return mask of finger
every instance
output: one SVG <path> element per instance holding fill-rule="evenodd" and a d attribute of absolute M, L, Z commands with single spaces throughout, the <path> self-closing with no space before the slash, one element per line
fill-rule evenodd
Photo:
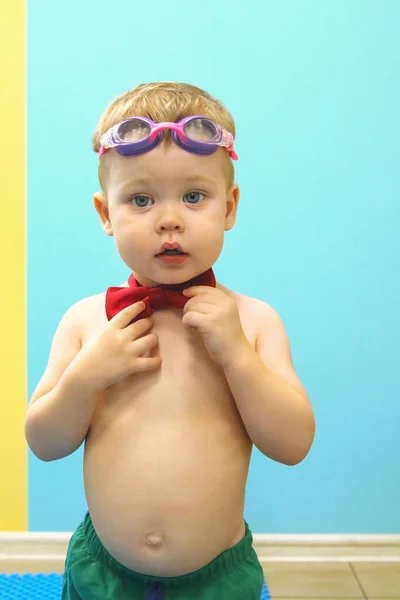
<path fill-rule="evenodd" d="M 201 294 L 190 298 L 186 303 L 183 310 L 190 310 L 195 307 L 196 307 L 200 304 L 207 304 L 210 306 L 220 306 L 222 303 L 221 298 L 218 296 L 216 297 L 212 295 L 205 294 Z"/>
<path fill-rule="evenodd" d="M 135 367 L 135 371 L 147 371 L 158 367 L 161 363 L 161 358 L 160 356 L 157 356 L 153 357 L 140 357 L 137 359 Z"/>
<path fill-rule="evenodd" d="M 139 339 L 134 340 L 133 345 L 133 350 L 136 356 L 140 356 L 144 353 L 152 348 L 158 344 L 158 337 L 155 333 L 151 333 L 146 336 L 138 338 Z"/>
<path fill-rule="evenodd" d="M 129 325 L 132 320 L 136 317 L 143 311 L 146 306 L 144 302 L 140 301 L 130 305 L 122 310 L 118 313 L 110 320 L 110 324 L 115 327 L 122 329 Z"/>
<path fill-rule="evenodd" d="M 210 320 L 204 314 L 196 312 L 189 312 L 184 315 L 182 320 L 183 324 L 192 327 L 197 328 L 200 330 L 205 330 Z"/>
<path fill-rule="evenodd" d="M 183 294 L 187 296 L 192 296 L 197 295 L 201 293 L 206 293 L 212 291 L 210 290 L 216 291 L 215 288 L 210 288 L 210 286 L 192 286 L 183 290 Z"/>
<path fill-rule="evenodd" d="M 140 319 L 129 325 L 124 330 L 130 339 L 134 340 L 140 337 L 154 325 L 154 321 L 151 317 Z"/>
<path fill-rule="evenodd" d="M 212 298 L 216 301 L 221 301 L 221 297 L 226 297 L 226 294 L 222 293 L 220 289 L 212 288 L 209 286 L 192 286 L 194 287 L 187 288 L 182 292 L 187 298 L 200 297 L 206 297 Z"/>
<path fill-rule="evenodd" d="M 184 314 L 187 314 L 191 312 L 198 313 L 207 314 L 211 313 L 212 309 L 212 304 L 203 302 L 197 302 L 197 303 L 190 306 L 186 305 L 184 308 Z"/>

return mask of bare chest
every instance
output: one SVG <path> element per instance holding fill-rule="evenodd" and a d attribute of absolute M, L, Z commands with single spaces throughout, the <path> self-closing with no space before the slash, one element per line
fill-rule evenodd
<path fill-rule="evenodd" d="M 107 389 L 99 398 L 98 406 L 94 416 L 92 426 L 102 429 L 102 424 L 109 429 L 113 421 L 117 421 L 119 430 L 123 421 L 136 423 L 151 422 L 153 426 L 158 422 L 162 423 L 165 432 L 165 425 L 169 420 L 176 425 L 179 420 L 196 422 L 198 428 L 203 422 L 206 430 L 213 423 L 224 428 L 230 425 L 239 426 L 240 419 L 222 369 L 211 359 L 198 332 L 182 323 L 182 310 L 171 308 L 155 311 L 153 315 L 154 325 L 152 331 L 158 336 L 158 345 L 151 351 L 151 355 L 158 354 L 161 358 L 161 366 L 155 370 L 136 374 L 121 381 Z M 104 308 L 104 298 L 101 294 L 87 319 L 82 344 L 98 334 L 108 323 Z M 256 333 L 249 314 L 239 310 L 243 329 L 250 343 L 254 348 L 256 340 Z"/>

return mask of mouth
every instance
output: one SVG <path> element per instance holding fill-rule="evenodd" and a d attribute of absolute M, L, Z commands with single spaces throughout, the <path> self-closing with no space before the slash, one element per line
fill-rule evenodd
<path fill-rule="evenodd" d="M 187 259 L 188 255 L 179 244 L 175 243 L 165 243 L 161 248 L 159 252 L 155 257 L 165 265 L 180 265 L 184 263 Z"/>
<path fill-rule="evenodd" d="M 181 244 L 175 243 L 164 243 L 159 252 L 155 255 L 158 257 L 161 256 L 187 256 L 187 254 L 180 245 Z"/>
<path fill-rule="evenodd" d="M 156 255 L 159 256 L 170 256 L 185 255 L 187 254 L 176 249 L 172 250 L 167 249 Z"/>
<path fill-rule="evenodd" d="M 156 256 L 156 259 L 165 265 L 181 265 L 185 263 L 188 258 L 188 255 L 184 253 L 177 254 L 173 254 L 163 253 Z"/>

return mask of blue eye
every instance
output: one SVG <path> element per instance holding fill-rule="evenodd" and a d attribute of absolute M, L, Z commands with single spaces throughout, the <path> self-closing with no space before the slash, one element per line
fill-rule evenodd
<path fill-rule="evenodd" d="M 204 199 L 205 195 L 203 193 L 196 191 L 191 191 L 184 196 L 184 199 L 190 204 L 196 204 L 200 202 Z"/>
<path fill-rule="evenodd" d="M 139 208 L 144 208 L 148 206 L 149 206 L 148 201 L 153 202 L 150 197 L 140 194 L 131 198 L 131 202 L 134 203 L 135 206 Z"/>

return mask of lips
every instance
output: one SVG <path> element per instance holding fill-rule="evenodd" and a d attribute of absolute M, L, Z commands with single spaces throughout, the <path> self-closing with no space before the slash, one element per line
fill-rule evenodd
<path fill-rule="evenodd" d="M 157 254 L 156 259 L 166 265 L 181 265 L 185 263 L 188 259 L 189 258 L 188 254 L 180 253 L 176 254 L 162 253 L 158 255 Z"/>
<path fill-rule="evenodd" d="M 167 256 L 174 256 L 185 255 L 188 253 L 186 253 L 181 245 L 175 242 L 174 243 L 170 243 L 166 242 L 161 247 L 159 251 L 156 256 L 164 255 Z"/>

